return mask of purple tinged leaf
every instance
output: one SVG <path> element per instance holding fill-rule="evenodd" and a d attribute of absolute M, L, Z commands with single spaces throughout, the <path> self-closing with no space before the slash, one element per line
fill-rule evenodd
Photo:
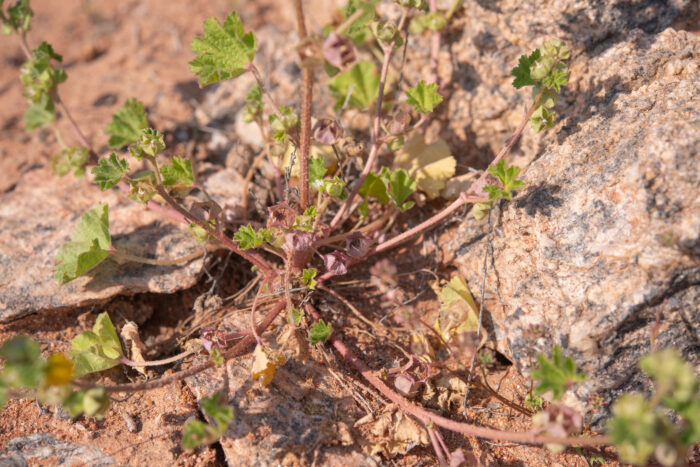
<path fill-rule="evenodd" d="M 347 254 L 351 257 L 360 258 L 365 256 L 369 251 L 371 243 L 371 240 L 360 232 L 354 232 L 347 237 L 346 238 L 346 244 Z"/>
<path fill-rule="evenodd" d="M 272 228 L 275 227 L 283 229 L 288 229 L 293 226 L 296 216 L 296 211 L 286 202 L 282 202 L 275 205 L 268 207 L 268 228 Z"/>
<path fill-rule="evenodd" d="M 394 382 L 394 386 L 397 391 L 401 394 L 406 397 L 414 397 L 418 394 L 420 390 L 423 385 L 423 383 L 415 380 L 411 375 L 405 374 L 400 374 L 396 376 Z"/>
<path fill-rule="evenodd" d="M 552 404 L 543 411 L 539 412 L 533 416 L 533 424 L 539 433 L 545 433 L 557 437 L 565 437 L 571 434 L 580 432 L 582 425 L 582 417 L 580 413 L 573 409 L 565 405 L 559 404 Z"/>
<path fill-rule="evenodd" d="M 338 139 L 343 136 L 344 132 L 342 127 L 337 120 L 326 118 L 318 120 L 314 126 L 313 133 L 314 140 L 324 144 L 335 144 Z"/>
<path fill-rule="evenodd" d="M 305 251 L 311 248 L 313 240 L 313 234 L 310 232 L 295 230 L 285 234 L 285 242 L 282 248 L 289 253 Z"/>
<path fill-rule="evenodd" d="M 355 61 L 355 53 L 353 44 L 351 39 L 339 35 L 334 32 L 332 32 L 324 42 L 323 47 L 323 56 L 330 64 L 337 68 L 344 68 L 351 64 Z"/>
<path fill-rule="evenodd" d="M 344 253 L 339 251 L 335 251 L 330 253 L 323 256 L 324 264 L 328 272 L 334 275 L 343 275 L 347 273 L 347 268 L 350 257 Z"/>
<path fill-rule="evenodd" d="M 225 348 L 227 340 L 226 339 L 226 334 L 224 331 L 214 328 L 205 328 L 201 330 L 201 340 L 204 347 L 208 352 L 215 347 L 221 349 Z"/>

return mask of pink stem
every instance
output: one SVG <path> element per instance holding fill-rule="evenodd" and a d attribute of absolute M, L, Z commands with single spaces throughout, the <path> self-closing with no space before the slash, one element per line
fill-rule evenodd
<path fill-rule="evenodd" d="M 412 415 L 428 426 L 432 424 L 460 433 L 487 439 L 528 444 L 560 444 L 586 446 L 595 446 L 611 444 L 609 438 L 601 435 L 589 436 L 556 437 L 547 435 L 537 435 L 531 431 L 527 432 L 517 432 L 505 431 L 463 423 L 440 416 L 414 404 L 394 391 L 375 375 L 365 362 L 361 360 L 338 338 L 335 332 L 330 337 L 329 341 L 340 355 L 349 363 L 371 384 L 385 396 L 403 410 Z M 318 320 L 320 316 L 313 306 L 308 303 L 305 307 L 309 314 Z"/>
<path fill-rule="evenodd" d="M 447 467 L 448 465 L 444 454 L 443 449 L 438 441 L 436 434 L 436 430 L 432 429 L 433 428 L 428 427 L 428 433 L 434 450 L 441 466 L 442 467 Z"/>
<path fill-rule="evenodd" d="M 417 226 L 399 235 L 380 244 L 375 248 L 374 253 L 379 253 L 393 247 L 411 237 L 438 224 L 462 206 L 468 203 L 484 201 L 489 201 L 480 196 L 483 187 L 489 174 L 486 169 L 479 178 L 470 187 L 467 191 L 461 193 L 457 200 L 452 203 L 440 212 Z M 506 145 L 493 160 L 490 165 L 495 165 L 510 151 L 522 133 L 527 123 L 539 104 L 539 95 L 525 115 L 522 122 L 511 137 Z M 475 196 L 468 196 L 471 194 Z"/>
<path fill-rule="evenodd" d="M 367 176 L 375 165 L 379 150 L 383 143 L 379 136 L 381 116 L 381 109 L 387 76 L 395 41 L 393 41 L 383 47 L 383 59 L 380 77 L 378 93 L 373 121 L 373 130 L 371 138 L 371 145 L 369 155 L 360 177 L 356 180 L 353 190 L 332 220 L 330 224 L 330 232 L 336 227 L 350 207 L 362 186 Z M 406 19 L 407 13 L 407 9 L 404 8 L 401 19 L 397 30 L 401 31 Z"/>

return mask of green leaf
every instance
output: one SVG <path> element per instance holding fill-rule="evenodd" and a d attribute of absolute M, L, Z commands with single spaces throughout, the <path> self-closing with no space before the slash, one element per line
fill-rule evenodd
<path fill-rule="evenodd" d="M 366 41 L 371 36 L 371 32 L 368 26 L 368 24 L 375 19 L 375 8 L 376 0 L 368 1 L 354 0 L 350 0 L 343 11 L 345 20 L 359 9 L 360 9 L 364 12 L 354 21 L 353 21 L 344 34 L 352 39 L 354 44 L 358 45 Z"/>
<path fill-rule="evenodd" d="M 640 360 L 640 366 L 643 371 L 648 374 L 654 379 L 657 392 L 665 395 L 675 403 L 682 404 L 699 399 L 700 382 L 693 369 L 687 362 L 685 362 L 677 350 L 669 348 L 649 354 Z"/>
<path fill-rule="evenodd" d="M 172 165 L 165 165 L 161 168 L 162 184 L 166 186 L 171 186 L 181 184 L 190 187 L 194 181 L 193 171 L 190 160 L 175 156 L 172 159 Z"/>
<path fill-rule="evenodd" d="M 222 26 L 215 18 L 208 18 L 204 24 L 204 34 L 194 38 L 191 44 L 191 50 L 197 54 L 196 58 L 190 62 L 190 71 L 199 76 L 199 83 L 201 87 L 224 80 L 236 77 L 244 72 L 253 59 L 257 48 L 256 39 L 252 33 L 245 33 L 240 19 L 237 13 L 233 12 L 226 19 Z"/>
<path fill-rule="evenodd" d="M 82 376 L 89 373 L 101 371 L 115 366 L 119 364 L 119 359 L 123 354 L 122 348 L 113 325 L 107 313 L 105 311 L 99 315 L 93 327 L 92 331 L 85 331 L 77 336 L 71 341 L 72 347 L 70 353 L 72 359 L 75 366 L 75 372 L 77 376 Z"/>
<path fill-rule="evenodd" d="M 387 188 L 385 179 L 379 175 L 371 171 L 367 176 L 362 186 L 359 191 L 360 195 L 366 198 L 371 197 L 377 200 L 382 206 L 388 203 L 390 199 L 387 193 Z"/>
<path fill-rule="evenodd" d="M 388 192 L 389 196 L 396 206 L 403 212 L 413 206 L 413 202 L 405 202 L 408 197 L 415 191 L 417 186 L 416 182 L 408 173 L 405 169 L 397 169 L 392 172 L 387 169 L 389 168 L 383 168 L 381 172 L 386 172 L 390 187 Z"/>
<path fill-rule="evenodd" d="M 63 404 L 69 412 L 72 417 L 74 418 L 84 413 L 86 416 L 95 416 L 99 421 L 109 407 L 110 401 L 109 396 L 103 387 L 96 387 L 83 391 L 79 391 L 71 393 L 67 400 Z"/>
<path fill-rule="evenodd" d="M 296 130 L 299 124 L 299 118 L 294 108 L 290 107 L 280 106 L 279 110 L 282 115 L 282 119 L 275 114 L 271 114 L 268 118 L 269 124 L 273 135 L 273 139 L 279 143 L 282 144 L 286 143 L 288 138 L 288 132 Z"/>
<path fill-rule="evenodd" d="M 421 80 L 415 88 L 411 88 L 406 91 L 407 103 L 412 106 L 417 112 L 424 113 L 428 113 L 432 112 L 435 106 L 439 104 L 443 100 L 442 96 L 438 94 L 438 85 L 434 83 L 427 85 L 425 81 Z"/>
<path fill-rule="evenodd" d="M 322 320 L 313 323 L 310 329 L 309 333 L 311 344 L 314 345 L 320 342 L 325 343 L 330 337 L 333 331 L 331 324 L 327 324 Z"/>
<path fill-rule="evenodd" d="M 183 427 L 183 437 L 182 444 L 184 449 L 192 449 L 200 445 L 216 442 L 225 433 L 227 428 L 234 418 L 233 413 L 233 408 L 222 403 L 221 398 L 221 393 L 217 392 L 210 398 L 203 398 L 200 403 L 206 415 L 209 415 L 213 419 L 214 423 L 210 424 L 197 421 L 190 422 Z"/>
<path fill-rule="evenodd" d="M 38 343 L 26 336 L 18 335 L 4 342 L 0 349 L 0 356 L 5 360 L 4 367 L 0 376 L 0 382 L 10 387 L 15 387 L 36 388 L 43 377 L 45 362 L 41 357 L 40 348 Z"/>
<path fill-rule="evenodd" d="M 51 171 L 52 175 L 63 177 L 71 171 L 78 178 L 82 178 L 85 174 L 85 166 L 89 158 L 89 152 L 87 148 L 83 147 L 75 147 L 67 149 L 69 148 L 63 150 L 53 157 L 51 163 Z"/>
<path fill-rule="evenodd" d="M 651 456 L 660 440 L 658 436 L 659 427 L 668 425 L 667 421 L 660 417 L 649 404 L 648 400 L 642 394 L 629 393 L 621 396 L 612 407 L 612 417 L 607 420 L 607 433 L 616 445 L 621 461 L 637 465 L 646 465 L 647 461 Z"/>
<path fill-rule="evenodd" d="M 504 160 L 500 160 L 496 166 L 491 165 L 488 170 L 488 172 L 498 178 L 503 185 L 504 188 L 488 185 L 483 189 L 491 194 L 489 198 L 493 200 L 501 196 L 507 199 L 512 199 L 512 191 L 516 190 L 524 186 L 524 182 L 516 179 L 520 171 L 520 168 L 516 166 L 511 166 L 506 168 Z"/>
<path fill-rule="evenodd" d="M 429 30 L 438 31 L 445 27 L 447 23 L 447 20 L 442 12 L 436 11 L 434 12 L 430 12 L 423 14 L 414 16 L 409 25 L 409 32 L 414 35 L 420 34 L 427 29 Z"/>
<path fill-rule="evenodd" d="M 156 193 L 155 187 L 157 182 L 153 171 L 149 170 L 141 171 L 128 180 L 130 188 L 128 195 L 128 198 L 141 203 L 146 203 L 154 197 Z"/>
<path fill-rule="evenodd" d="M 109 231 L 108 208 L 106 203 L 101 203 L 95 208 L 85 213 L 81 218 L 71 236 L 71 241 L 65 243 L 60 247 L 56 257 L 57 267 L 55 278 L 60 284 L 64 284 L 84 274 L 96 266 L 110 254 L 106 250 L 110 249 L 111 241 Z"/>
<path fill-rule="evenodd" d="M 112 121 L 108 125 L 105 134 L 110 135 L 108 144 L 110 148 L 120 148 L 136 142 L 140 135 L 141 130 L 148 126 L 147 117 L 143 104 L 135 98 L 129 98 L 123 107 L 115 112 L 112 117 Z"/>
<path fill-rule="evenodd" d="M 476 202 L 472 208 L 471 213 L 476 220 L 481 220 L 486 217 L 492 206 L 492 202 Z"/>
<path fill-rule="evenodd" d="M 529 120 L 534 131 L 539 133 L 541 131 L 548 128 L 553 128 L 555 123 L 554 122 L 556 118 L 556 112 L 548 110 L 544 105 L 539 105 Z"/>
<path fill-rule="evenodd" d="M 338 109 L 342 107 L 346 100 L 348 93 L 350 93 L 350 97 L 348 101 L 348 105 L 361 108 L 366 108 L 377 99 L 379 88 L 379 75 L 376 66 L 370 62 L 364 61 L 356 63 L 350 70 L 338 75 L 328 82 L 328 86 L 332 95 L 336 100 L 335 108 Z"/>
<path fill-rule="evenodd" d="M 317 282 L 315 278 L 317 274 L 317 270 L 318 269 L 314 268 L 303 269 L 302 273 L 301 282 L 309 288 L 309 289 L 314 290 L 317 284 Z"/>
<path fill-rule="evenodd" d="M 272 242 L 274 239 L 274 235 L 270 229 L 262 228 L 257 231 L 254 230 L 250 224 L 241 227 L 234 235 L 233 240 L 239 243 L 239 247 L 244 250 L 259 247 L 264 242 Z"/>
<path fill-rule="evenodd" d="M 321 156 L 316 158 L 309 158 L 309 183 L 314 189 L 318 190 L 327 171 L 324 160 Z"/>
<path fill-rule="evenodd" d="M 221 365 L 223 364 L 225 360 L 223 356 L 223 355 L 218 347 L 212 347 L 210 351 L 209 350 L 209 355 L 210 359 L 214 362 L 215 365 Z"/>
<path fill-rule="evenodd" d="M 536 49 L 530 56 L 524 55 L 520 57 L 518 66 L 512 69 L 511 74 L 515 78 L 512 84 L 517 89 L 530 85 L 535 84 L 535 80 L 531 76 L 531 68 L 540 57 L 541 55 L 540 50 Z"/>
<path fill-rule="evenodd" d="M 113 152 L 107 157 L 100 158 L 98 165 L 91 170 L 92 174 L 95 175 L 94 181 L 99 184 L 101 191 L 104 191 L 118 184 L 122 178 L 129 170 L 129 165 L 125 159 L 119 159 L 116 153 Z"/>
<path fill-rule="evenodd" d="M 243 110 L 243 120 L 247 123 L 251 123 L 261 116 L 263 110 L 262 95 L 261 89 L 257 83 L 255 83 L 247 95 L 246 100 L 247 103 Z"/>
<path fill-rule="evenodd" d="M 292 307 L 292 319 L 293 317 L 294 324 L 298 326 L 301 322 L 302 318 L 305 316 L 305 312 L 301 309 L 295 308 L 297 307 Z"/>
<path fill-rule="evenodd" d="M 29 0 L 17 0 L 13 6 L 8 7 L 7 11 L 7 15 L 4 14 L 3 7 L 4 0 L 0 0 L 0 20 L 2 23 L 2 29 L 3 33 L 8 35 L 14 33 L 26 33 L 30 28 L 30 20 L 33 15 L 33 12 L 29 6 Z"/>
<path fill-rule="evenodd" d="M 537 359 L 540 367 L 532 372 L 533 379 L 537 381 L 536 393 L 541 395 L 551 390 L 553 394 L 554 399 L 559 399 L 570 386 L 575 383 L 584 381 L 586 378 L 586 374 L 578 373 L 575 364 L 571 358 L 563 356 L 562 349 L 558 346 L 554 346 L 552 360 L 550 360 L 543 354 L 538 354 Z"/>
<path fill-rule="evenodd" d="M 54 102 L 48 94 L 46 94 L 41 96 L 39 100 L 30 104 L 24 116 L 24 122 L 26 130 L 30 131 L 37 128 L 45 126 L 54 121 L 55 117 L 55 113 Z"/>
<path fill-rule="evenodd" d="M 336 176 L 329 180 L 325 180 L 320 186 L 318 191 L 328 194 L 332 199 L 341 201 L 344 200 L 348 197 L 346 190 L 346 184 L 343 180 Z"/>
<path fill-rule="evenodd" d="M 130 154 L 138 160 L 140 160 L 146 157 L 154 157 L 165 149 L 164 135 L 157 130 L 150 128 L 144 128 L 141 131 L 135 143 L 129 148 Z"/>
<path fill-rule="evenodd" d="M 32 58 L 26 61 L 20 69 L 20 79 L 24 87 L 24 94 L 30 105 L 25 117 L 25 126 L 30 130 L 45 125 L 53 120 L 55 116 L 55 111 L 53 99 L 57 86 L 66 80 L 67 76 L 64 71 L 53 66 L 52 61 L 62 62 L 62 57 L 54 52 L 53 48 L 46 42 L 42 42 L 32 53 Z"/>

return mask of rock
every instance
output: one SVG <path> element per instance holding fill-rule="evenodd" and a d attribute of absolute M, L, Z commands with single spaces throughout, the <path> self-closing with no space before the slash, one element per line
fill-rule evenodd
<path fill-rule="evenodd" d="M 557 137 L 540 151 L 524 173 L 527 186 L 514 201 L 503 204 L 490 216 L 494 226 L 485 300 L 498 348 L 527 373 L 529 361 L 526 332 L 532 324 L 544 327 L 544 337 L 535 341 L 535 352 L 550 352 L 553 345 L 560 345 L 591 378 L 576 387 L 575 395 L 582 410 L 589 395 L 598 391 L 609 402 L 625 391 L 649 388 L 636 363 L 650 350 L 651 335 L 657 330 L 656 346 L 677 348 L 696 366 L 700 361 L 698 310 L 700 306 L 700 105 L 700 38 L 687 32 L 668 29 L 655 36 L 636 30 L 598 56 L 579 56 L 572 66 L 571 104 L 561 109 L 567 120 L 551 133 Z M 486 223 L 467 219 L 445 249 L 448 258 L 453 257 L 478 298 L 483 254 L 487 244 Z"/>
<path fill-rule="evenodd" d="M 84 212 L 105 201 L 109 206 L 110 230 L 114 247 L 134 255 L 162 259 L 182 257 L 202 248 L 184 226 L 170 221 L 129 199 L 116 189 L 101 193 L 93 183 L 68 177 L 60 178 L 51 176 L 46 168 L 38 168 L 24 175 L 14 190 L 2 195 L 0 206 L 0 231 L 5 232 L 0 242 L 0 323 L 20 318 L 35 311 L 59 308 L 78 307 L 102 303 L 119 294 L 131 295 L 142 292 L 171 293 L 193 286 L 200 276 L 202 265 L 201 258 L 179 266 L 153 266 L 134 263 L 119 264 L 108 258 L 87 275 L 61 286 L 54 280 L 56 253 L 61 244 L 69 239 L 77 221 Z M 223 205 L 228 202 L 241 204 L 244 177 L 233 171 L 202 164 L 200 179 L 215 200 Z M 265 199 L 266 191 L 255 188 L 256 195 Z"/>
<path fill-rule="evenodd" d="M 648 34 L 659 33 L 677 21 L 689 16 L 698 4 L 693 0 L 672 0 L 665 2 L 650 0 L 557 0 L 548 2 L 515 0 L 469 0 L 464 3 L 464 10 L 456 14 L 442 34 L 442 50 L 439 61 L 439 75 L 443 84 L 440 92 L 447 98 L 438 108 L 438 119 L 444 125 L 439 135 L 447 140 L 460 165 L 485 166 L 500 149 L 522 117 L 524 106 L 531 102 L 529 92 L 517 91 L 512 86 L 510 72 L 522 54 L 529 53 L 553 36 L 565 41 L 572 50 L 574 61 L 582 63 L 605 52 L 616 44 L 626 40 L 630 32 L 637 28 Z M 430 69 L 423 64 L 429 63 L 430 49 L 429 31 L 423 38 L 411 37 L 404 79 L 411 84 L 430 77 Z M 552 136 L 527 132 L 513 151 L 514 155 L 532 154 L 540 149 L 542 141 L 549 141 Z M 562 100 L 574 99 L 566 91 Z"/>
<path fill-rule="evenodd" d="M 115 464 L 113 459 L 102 452 L 98 447 L 61 441 L 50 434 L 44 433 L 36 433 L 30 435 L 12 439 L 7 444 L 4 451 L 0 453 L 0 465 L 15 466 L 19 467 L 28 465 L 28 460 L 33 465 L 40 460 L 54 465 L 76 465 L 103 466 Z"/>
<path fill-rule="evenodd" d="M 248 356 L 228 361 L 226 369 L 231 404 L 234 408 L 235 422 L 231 424 L 220 442 L 229 465 L 256 465 L 260 466 L 287 465 L 283 460 L 298 459 L 293 465 L 311 465 L 315 458 L 318 465 L 340 466 L 353 465 L 373 466 L 378 464 L 373 457 L 363 454 L 358 445 L 345 446 L 351 441 L 343 430 L 352 424 L 360 416 L 352 397 L 346 391 L 338 392 L 338 385 L 324 366 L 310 359 L 303 362 L 288 361 L 278 369 L 270 386 L 264 386 L 252 380 L 250 370 L 253 356 Z M 186 379 L 186 383 L 198 399 L 209 397 L 215 392 L 222 389 L 225 380 L 223 366 Z M 227 329 L 239 331 L 248 327 L 248 315 L 244 312 L 228 318 L 223 327 Z"/>

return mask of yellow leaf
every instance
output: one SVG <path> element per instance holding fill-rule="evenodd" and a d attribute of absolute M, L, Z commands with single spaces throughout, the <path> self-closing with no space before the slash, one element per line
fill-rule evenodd
<path fill-rule="evenodd" d="M 65 355 L 58 353 L 54 353 L 49 356 L 46 369 L 46 384 L 52 386 L 58 386 L 69 383 L 72 379 L 73 371 L 73 365 L 70 359 L 68 359 Z"/>
<path fill-rule="evenodd" d="M 277 368 L 286 362 L 286 358 L 271 351 L 266 351 L 261 345 L 257 345 L 253 354 L 254 360 L 251 370 L 252 378 L 255 380 L 260 380 L 263 385 L 268 385 L 272 380 Z"/>
<path fill-rule="evenodd" d="M 478 315 L 479 311 L 474 300 L 467 284 L 463 277 L 459 276 L 455 276 L 441 291 L 440 298 L 442 305 L 435 322 L 434 327 L 447 342 L 453 334 L 471 331 L 476 331 L 478 327 Z"/>
<path fill-rule="evenodd" d="M 445 186 L 446 180 L 454 176 L 456 167 L 456 160 L 450 153 L 447 143 L 441 138 L 430 144 L 426 144 L 422 134 L 416 133 L 405 143 L 403 148 L 396 155 L 394 161 L 394 169 L 405 168 L 416 181 L 418 190 L 422 191 L 430 198 L 435 198 L 439 196 L 441 191 Z"/>

